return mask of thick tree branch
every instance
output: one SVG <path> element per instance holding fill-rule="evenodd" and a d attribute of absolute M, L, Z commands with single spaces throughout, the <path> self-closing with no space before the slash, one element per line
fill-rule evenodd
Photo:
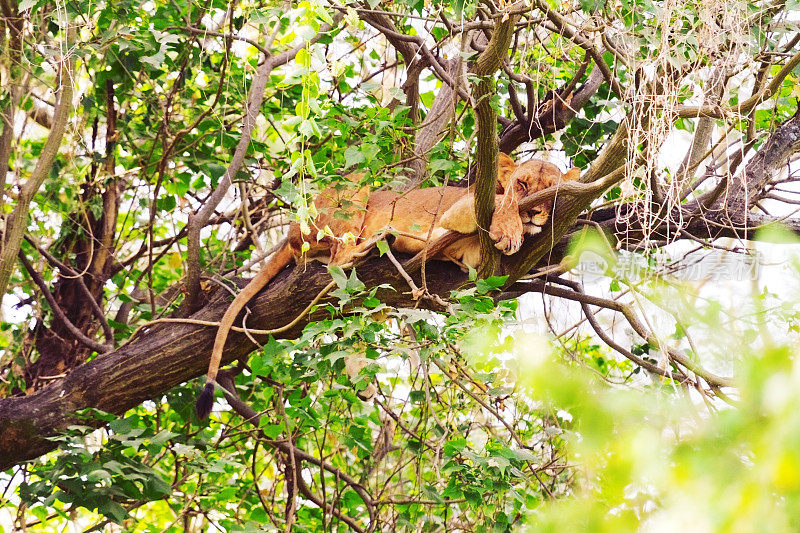
<path fill-rule="evenodd" d="M 800 151 L 800 106 L 794 116 L 779 126 L 748 163 L 745 168 L 742 178 L 733 180 L 727 193 L 721 198 L 719 207 L 724 209 L 733 216 L 742 214 L 754 206 L 764 193 L 766 187 L 775 176 L 788 162 L 790 157 Z"/>
<path fill-rule="evenodd" d="M 205 373 L 216 330 L 213 326 L 189 324 L 163 323 L 144 328 L 123 346 L 74 369 L 62 380 L 52 384 L 29 396 L 0 399 L 0 471 L 54 449 L 56 443 L 47 439 L 57 434 L 71 424 L 87 424 L 86 420 L 75 417 L 75 411 L 91 407 L 116 414 L 121 414 L 148 399 L 156 397 L 175 386 Z M 291 271 L 282 272 L 248 307 L 253 311 L 246 322 L 249 327 L 261 329 L 274 329 L 289 323 L 330 283 L 330 277 L 325 268 L 317 263 L 309 263 Z M 371 260 L 356 269 L 367 287 L 389 282 L 396 289 L 379 291 L 378 296 L 389 305 L 406 306 L 419 305 L 407 291 L 407 283 L 387 258 Z M 435 261 L 426 266 L 427 285 L 445 298 L 452 289 L 466 282 L 468 277 L 452 264 Z M 209 302 L 190 318 L 215 322 L 223 315 L 230 302 L 229 291 L 218 289 Z M 241 358 L 255 348 L 244 333 L 231 333 L 224 355 L 225 363 Z M 324 316 L 324 312 L 303 318 L 299 323 L 274 336 L 281 338 L 293 338 L 299 335 L 307 320 Z M 87 422 L 100 426 L 100 422 Z"/>
<path fill-rule="evenodd" d="M 680 165 L 676 172 L 679 181 L 683 179 L 688 173 L 694 173 L 696 169 L 705 157 L 712 139 L 712 134 L 715 127 L 715 120 L 709 117 L 701 117 L 697 123 L 692 141 L 684 159 Z M 714 104 L 718 104 L 722 96 L 726 79 L 725 72 L 721 66 L 714 70 L 709 78 L 708 86 L 705 91 L 706 102 Z"/>
<path fill-rule="evenodd" d="M 64 379 L 29 396 L 0 399 L 0 470 L 34 458 L 53 449 L 56 444 L 46 438 L 56 435 L 70 424 L 87 422 L 72 415 L 75 411 L 91 407 L 120 415 L 145 400 L 156 397 L 170 388 L 205 373 L 208 358 L 197 354 L 209 354 L 216 330 L 213 326 L 165 323 L 146 328 L 117 350 L 100 356 L 70 372 Z M 329 282 L 330 278 L 323 266 L 315 263 L 309 263 L 303 267 L 281 273 L 249 306 L 252 311 L 247 324 L 253 328 L 273 329 L 290 323 Z M 367 287 L 389 282 L 396 290 L 381 290 L 378 295 L 388 306 L 419 305 L 407 291 L 407 282 L 390 261 L 385 258 L 371 260 L 356 268 Z M 450 263 L 435 261 L 426 264 L 427 287 L 446 297 L 449 291 L 466 283 L 466 276 Z M 222 316 L 230 301 L 228 291 L 218 290 L 205 307 L 193 315 L 193 319 L 215 322 Z M 231 333 L 224 357 L 226 363 L 247 355 L 255 347 L 244 333 Z M 308 319 L 317 318 L 313 315 L 275 336 L 282 338 L 296 338 Z M 565 235 L 548 258 L 553 262 L 560 261 L 568 239 Z M 416 277 L 420 263 L 417 258 L 405 263 L 404 268 Z M 750 228 L 759 223 L 774 223 L 778 220 L 752 215 Z M 718 231 L 721 237 L 726 228 L 698 224 L 697 230 Z M 620 238 L 630 233 L 627 227 L 617 225 L 616 230 Z M 607 301 L 586 300 L 586 304 L 607 307 Z M 800 220 L 790 220 L 793 230 L 800 235 Z"/>
<path fill-rule="evenodd" d="M 411 169 L 411 178 L 404 189 L 408 190 L 418 187 L 427 176 L 428 153 L 441 140 L 442 132 L 454 115 L 457 96 L 458 92 L 450 84 L 443 84 L 436 96 L 423 124 L 417 132 L 414 139 L 413 158 L 409 165 Z M 447 72 L 454 80 L 458 84 L 462 78 L 460 70 L 462 63 L 458 58 L 447 61 Z"/>

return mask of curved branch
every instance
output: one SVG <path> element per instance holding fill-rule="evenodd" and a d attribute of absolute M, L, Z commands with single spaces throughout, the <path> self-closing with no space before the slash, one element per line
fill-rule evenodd
<path fill-rule="evenodd" d="M 589 101 L 592 96 L 596 93 L 605 78 L 599 68 L 595 67 L 581 86 L 571 94 L 567 91 L 558 91 L 548 105 L 543 105 L 535 110 L 529 106 L 529 116 L 523 120 L 519 119 L 503 132 L 500 137 L 499 148 L 501 152 L 510 153 L 521 144 L 544 136 L 564 128 Z"/>
<path fill-rule="evenodd" d="M 556 27 L 558 31 L 579 46 L 591 56 L 616 95 L 619 99 L 624 100 L 624 90 L 603 58 L 603 51 L 594 46 L 592 42 L 575 31 L 569 23 L 562 15 L 555 11 L 550 6 L 545 0 L 536 0 L 534 3 Z"/>
<path fill-rule="evenodd" d="M 60 261 L 52 255 L 29 236 L 25 235 L 25 240 L 32 246 L 51 264 L 69 276 L 77 279 L 80 290 L 84 295 L 92 308 L 94 315 L 100 323 L 106 340 L 108 345 L 113 345 L 114 341 L 113 331 L 110 326 L 106 318 L 103 310 L 89 289 L 82 274 Z"/>
<path fill-rule="evenodd" d="M 100 353 L 105 353 L 109 351 L 114 347 L 110 344 L 102 344 L 87 336 L 78 328 L 72 323 L 58 304 L 48 288 L 46 283 L 42 277 L 28 260 L 24 253 L 20 250 L 18 254 L 19 259 L 31 277 L 35 284 L 39 287 L 57 319 L 61 321 L 72 335 L 80 342 L 84 345 Z"/>
<path fill-rule="evenodd" d="M 723 107 L 719 105 L 685 106 L 676 106 L 675 111 L 678 117 L 683 118 L 709 117 L 714 118 L 723 118 L 728 115 L 747 115 L 760 104 L 774 96 L 779 90 L 783 82 L 786 78 L 800 63 L 800 51 L 797 51 L 778 72 L 767 86 L 761 91 L 755 94 L 746 100 L 734 106 L 729 106 Z"/>
<path fill-rule="evenodd" d="M 686 368 L 704 380 L 710 385 L 716 387 L 730 387 L 735 385 L 733 379 L 717 375 L 702 368 L 687 357 L 661 342 L 639 319 L 636 314 L 630 306 L 619 302 L 586 294 L 576 286 L 570 285 L 572 290 L 554 287 L 537 280 L 534 284 L 538 284 L 543 292 L 555 296 L 566 298 L 580 303 L 587 317 L 592 322 L 591 313 L 587 305 L 592 305 L 621 313 L 637 334 L 650 344 L 668 355 L 675 362 Z M 683 381 L 683 376 L 669 374 L 663 369 L 646 361 L 623 349 L 623 355 L 638 365 L 659 375 Z M 606 343 L 606 335 L 600 335 Z"/>
<path fill-rule="evenodd" d="M 294 59 L 299 51 L 316 42 L 336 25 L 344 16 L 340 13 L 336 13 L 333 25 L 326 24 L 320 27 L 319 32 L 309 41 L 277 55 L 268 57 L 259 67 L 251 85 L 242 126 L 241 138 L 237 144 L 231 161 L 224 174 L 220 179 L 217 186 L 198 211 L 189 218 L 187 233 L 187 255 L 186 298 L 183 307 L 186 313 L 193 311 L 197 304 L 196 295 L 200 294 L 200 233 L 230 188 L 233 178 L 241 167 L 252 136 L 252 132 L 263 101 L 266 87 L 273 69 L 283 65 Z"/>
<path fill-rule="evenodd" d="M 350 476 L 326 462 L 295 446 L 291 441 L 271 439 L 259 429 L 260 439 L 273 448 L 285 454 L 287 460 L 305 461 L 310 462 L 334 474 L 336 478 L 344 481 L 361 497 L 367 507 L 371 523 L 375 522 L 375 511 L 372 497 L 365 488 Z M 238 396 L 233 379 L 229 375 L 221 373 L 218 382 L 223 388 L 227 400 L 236 413 L 256 428 L 260 428 L 260 415 Z M 340 512 L 338 508 L 330 505 L 314 495 L 301 476 L 296 476 L 297 487 L 303 495 L 325 511 L 331 513 L 344 522 L 355 531 L 360 532 L 365 531 L 354 519 Z M 295 471 L 301 470 L 295 466 Z"/>
<path fill-rule="evenodd" d="M 72 108 L 73 86 L 75 59 L 71 52 L 71 43 L 76 40 L 76 28 L 70 24 L 64 49 L 68 51 L 66 57 L 62 59 L 58 78 L 59 90 L 58 104 L 55 111 L 53 124 L 35 167 L 29 179 L 22 185 L 15 208 L 7 220 L 0 258 L 0 294 L 5 294 L 28 221 L 30 204 L 34 196 L 49 175 L 67 126 L 67 122 Z"/>
<path fill-rule="evenodd" d="M 649 124 L 649 114 L 646 109 L 638 109 L 639 119 L 629 112 L 591 167 L 581 178 L 580 183 L 593 184 L 597 187 L 589 194 L 558 198 L 550 217 L 542 232 L 534 238 L 524 242 L 520 252 L 510 258 L 508 286 L 524 275 L 549 253 L 553 248 L 573 226 L 578 216 L 590 206 L 593 200 L 600 196 L 605 188 L 623 179 L 627 170 L 634 168 L 641 163 L 641 154 L 633 161 L 628 162 L 629 147 L 637 143 L 637 134 L 633 131 L 632 124 L 636 124 L 638 132 L 646 131 Z M 559 186 L 564 188 L 566 183 Z"/>
<path fill-rule="evenodd" d="M 0 169 L 4 169 L 0 174 L 0 217 L 4 211 L 4 200 L 9 163 L 15 129 L 14 115 L 17 108 L 20 96 L 19 84 L 22 72 L 21 62 L 23 38 L 24 18 L 19 12 L 17 2 L 0 2 L 0 7 L 9 36 L 7 47 L 8 53 L 8 61 L 10 68 L 5 83 L 8 88 L 9 94 L 0 112 L 3 128 L 0 137 Z"/>

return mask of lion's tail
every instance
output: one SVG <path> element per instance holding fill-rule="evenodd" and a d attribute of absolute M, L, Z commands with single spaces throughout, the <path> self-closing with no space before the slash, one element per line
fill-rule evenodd
<path fill-rule="evenodd" d="M 267 262 L 261 270 L 239 293 L 227 309 L 220 322 L 212 351 L 205 385 L 196 403 L 196 411 L 199 418 L 204 419 L 210 414 L 214 400 L 214 387 L 221 363 L 224 346 L 231 328 L 238 315 L 248 302 L 274 278 L 293 258 L 292 250 L 287 239 L 282 242 L 279 248 Z"/>

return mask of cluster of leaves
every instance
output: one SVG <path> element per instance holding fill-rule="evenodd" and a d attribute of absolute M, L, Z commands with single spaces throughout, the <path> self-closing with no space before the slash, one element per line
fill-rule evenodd
<path fill-rule="evenodd" d="M 596 531 L 673 530 L 709 531 L 757 531 L 765 527 L 772 531 L 793 531 L 797 525 L 797 515 L 800 508 L 800 480 L 797 475 L 800 462 L 794 443 L 800 430 L 800 418 L 796 413 L 798 369 L 796 358 L 792 357 L 796 342 L 774 344 L 749 355 L 740 369 L 742 392 L 729 406 L 716 405 L 710 413 L 687 397 L 664 390 L 636 391 L 598 386 L 596 378 L 549 363 L 536 366 L 536 375 L 548 375 L 548 379 L 531 379 L 538 396 L 566 408 L 576 419 L 574 430 L 565 435 L 571 455 L 581 462 L 583 477 L 574 496 L 538 509 L 533 520 L 538 530 L 553 531 L 575 528 Z"/>

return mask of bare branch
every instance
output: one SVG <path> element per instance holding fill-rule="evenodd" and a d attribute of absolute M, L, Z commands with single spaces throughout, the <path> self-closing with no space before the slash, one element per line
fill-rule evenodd
<path fill-rule="evenodd" d="M 687 106 L 676 106 L 675 111 L 678 117 L 683 118 L 705 117 L 720 118 L 731 116 L 747 115 L 760 104 L 771 98 L 777 93 L 786 77 L 800 64 L 800 51 L 797 51 L 778 72 L 767 86 L 762 91 L 758 92 L 746 100 L 734 106 L 727 107 L 723 107 L 719 105 Z"/>
<path fill-rule="evenodd" d="M 278 440 L 269 438 L 259 429 L 260 439 L 267 444 L 285 455 L 287 460 L 304 461 L 310 462 L 333 473 L 338 478 L 349 484 L 362 498 L 367 507 L 371 522 L 375 521 L 375 512 L 371 497 L 365 488 L 345 473 L 329 464 L 310 455 L 287 440 Z M 226 399 L 236 413 L 256 428 L 260 428 L 260 415 L 238 396 L 233 379 L 226 374 L 221 373 L 218 379 L 220 385 L 224 388 Z M 360 532 L 366 531 L 357 522 L 350 517 L 341 513 L 337 507 L 331 505 L 314 495 L 301 476 L 297 475 L 295 480 L 301 493 L 319 507 L 332 514 L 344 522 L 355 531 Z M 300 472 L 300 464 L 296 464 L 293 472 Z"/>
<path fill-rule="evenodd" d="M 64 324 L 72 335 L 80 342 L 86 346 L 101 353 L 106 353 L 112 349 L 113 345 L 102 344 L 88 337 L 68 319 L 64 312 L 58 304 L 52 294 L 49 290 L 45 281 L 38 272 L 28 260 L 24 253 L 20 250 L 18 256 L 23 265 L 35 283 L 42 292 L 56 317 L 59 320 Z"/>
<path fill-rule="evenodd" d="M 187 265 L 186 288 L 187 294 L 183 307 L 184 313 L 190 313 L 197 305 L 197 296 L 200 292 L 200 267 L 199 263 L 200 247 L 200 232 L 228 191 L 232 183 L 232 179 L 241 168 L 264 97 L 264 92 L 272 70 L 291 61 L 299 51 L 316 42 L 334 27 L 344 16 L 338 12 L 334 17 L 334 24 L 321 26 L 317 35 L 310 40 L 280 54 L 266 58 L 259 67 L 253 80 L 248 97 L 247 107 L 242 126 L 241 136 L 230 163 L 215 189 L 197 212 L 189 218 L 187 234 Z"/>
<path fill-rule="evenodd" d="M 22 186 L 14 209 L 7 219 L 2 250 L 0 254 L 0 294 L 5 294 L 7 287 L 28 222 L 30 204 L 34 196 L 49 175 L 63 137 L 72 108 L 73 86 L 75 59 L 71 52 L 71 45 L 76 39 L 76 28 L 70 24 L 64 48 L 67 52 L 66 58 L 62 58 L 60 71 L 58 76 L 59 96 L 53 124 L 32 174 Z M 0 169 L 4 176 L 8 167 Z M 7 166 L 7 161 L 0 163 Z"/>

